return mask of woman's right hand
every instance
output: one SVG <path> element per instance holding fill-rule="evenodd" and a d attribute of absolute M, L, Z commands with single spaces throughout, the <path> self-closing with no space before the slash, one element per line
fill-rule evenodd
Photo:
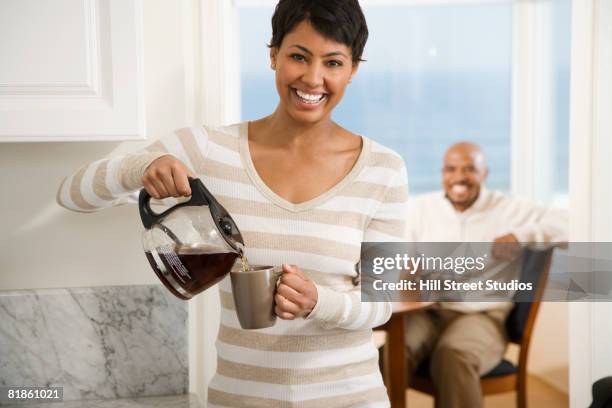
<path fill-rule="evenodd" d="M 153 161 L 146 169 L 142 178 L 143 185 L 147 192 L 155 199 L 161 199 L 169 197 L 191 196 L 191 189 L 189 184 L 188 177 L 195 177 L 191 171 L 179 160 L 171 155 L 164 155 Z"/>

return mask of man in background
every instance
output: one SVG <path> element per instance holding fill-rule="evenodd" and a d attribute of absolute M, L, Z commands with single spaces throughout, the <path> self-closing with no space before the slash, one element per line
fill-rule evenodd
<path fill-rule="evenodd" d="M 564 211 L 539 208 L 525 201 L 494 191 L 488 191 L 483 187 L 488 174 L 484 155 L 477 145 L 467 142 L 452 145 L 445 154 L 442 172 L 443 191 L 426 194 L 413 199 L 408 224 L 408 240 L 415 242 L 493 242 L 492 255 L 499 260 L 509 260 L 512 256 L 512 246 L 518 247 L 521 243 L 567 241 L 567 219 Z M 483 406 L 480 377 L 494 368 L 503 358 L 507 343 L 504 322 L 512 306 L 512 302 L 440 302 L 425 310 L 408 314 L 405 322 L 408 366 L 412 374 L 426 358 L 430 358 L 430 373 L 438 391 L 436 403 L 436 408 L 478 408 Z"/>

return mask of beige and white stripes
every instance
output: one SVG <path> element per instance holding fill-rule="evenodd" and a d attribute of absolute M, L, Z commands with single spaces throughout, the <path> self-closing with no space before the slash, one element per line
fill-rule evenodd
<path fill-rule="evenodd" d="M 251 160 L 248 144 L 248 124 L 244 123 L 220 128 L 187 128 L 154 143 L 141 153 L 94 162 L 65 180 L 58 194 L 59 203 L 76 211 L 90 211 L 126 202 L 129 195 L 141 187 L 140 179 L 147 165 L 161 155 L 172 154 L 181 160 L 198 175 L 217 198 L 232 214 L 245 239 L 247 257 L 252 264 L 278 265 L 285 263 L 298 265 L 316 283 L 319 301 L 308 318 L 291 321 L 280 320 L 271 328 L 251 331 L 241 330 L 234 310 L 231 286 L 227 277 L 220 283 L 221 303 L 221 323 L 217 341 L 218 371 L 209 385 L 209 407 L 389 407 L 386 393 L 378 368 L 378 352 L 372 342 L 371 329 L 385 322 L 391 314 L 390 304 L 361 302 L 356 269 L 362 241 L 397 241 L 403 239 L 406 213 L 407 183 L 403 160 L 394 152 L 366 138 L 360 156 L 349 174 L 332 189 L 305 203 L 293 204 L 276 195 L 259 177 Z"/>

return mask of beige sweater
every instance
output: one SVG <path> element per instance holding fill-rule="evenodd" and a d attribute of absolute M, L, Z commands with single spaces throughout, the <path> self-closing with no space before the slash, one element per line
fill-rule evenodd
<path fill-rule="evenodd" d="M 217 373 L 209 385 L 209 406 L 280 407 L 388 407 L 389 403 L 378 367 L 378 352 L 372 341 L 372 329 L 388 320 L 391 313 L 390 303 L 361 303 L 359 286 L 354 283 L 361 241 L 401 241 L 405 232 L 407 184 L 404 161 L 394 152 L 364 137 L 362 152 L 350 173 L 332 189 L 307 202 L 295 205 L 281 198 L 266 186 L 255 171 L 248 148 L 247 123 L 227 127 L 182 129 L 148 147 L 146 152 L 98 161 L 87 166 L 65 180 L 58 194 L 59 204 L 76 211 L 92 211 L 126 202 L 128 195 L 141 187 L 140 177 L 150 162 L 164 153 L 171 153 L 193 170 L 234 218 L 244 237 L 247 257 L 254 264 L 279 265 L 285 263 L 296 264 L 315 281 L 318 293 L 318 303 L 308 318 L 291 321 L 278 320 L 274 327 L 258 330 L 241 330 L 236 316 L 229 277 L 220 282 L 221 320 L 217 343 L 218 361 Z"/>
<path fill-rule="evenodd" d="M 407 240 L 413 242 L 491 242 L 496 238 L 512 232 L 521 243 L 551 242 L 567 242 L 568 228 L 567 212 L 563 210 L 540 208 L 522 199 L 512 197 L 496 191 L 490 191 L 483 188 L 474 204 L 463 212 L 457 212 L 442 191 L 425 194 L 411 199 L 409 203 L 409 214 L 407 228 Z M 505 302 L 451 302 L 446 302 L 440 307 L 466 312 L 499 308 L 508 310 L 512 304 Z M 493 260 L 487 266 L 483 276 L 494 275 L 496 269 L 504 269 L 505 266 Z"/>

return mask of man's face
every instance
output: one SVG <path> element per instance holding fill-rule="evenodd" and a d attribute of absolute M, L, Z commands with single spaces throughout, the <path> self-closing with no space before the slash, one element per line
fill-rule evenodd
<path fill-rule="evenodd" d="M 443 187 L 447 197 L 458 211 L 463 211 L 471 206 L 477 198 L 480 192 L 481 185 L 485 180 L 488 173 L 484 162 L 484 158 L 481 152 L 465 148 L 459 147 L 457 148 L 452 148 L 446 153 L 442 172 L 443 176 Z"/>

